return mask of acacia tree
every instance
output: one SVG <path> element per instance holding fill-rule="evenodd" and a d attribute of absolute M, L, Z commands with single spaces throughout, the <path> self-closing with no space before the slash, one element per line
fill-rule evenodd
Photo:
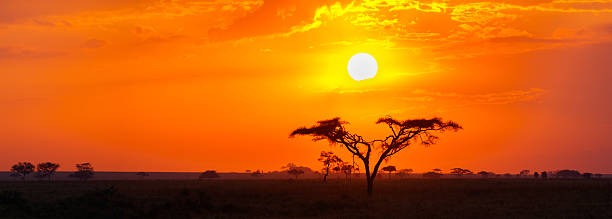
<path fill-rule="evenodd" d="M 450 173 L 457 176 L 468 175 L 474 174 L 473 173 L 473 172 L 467 169 L 457 168 L 453 168 Z"/>
<path fill-rule="evenodd" d="M 453 121 L 444 121 L 440 118 L 406 120 L 400 121 L 388 116 L 379 119 L 376 124 L 386 124 L 392 133 L 382 139 L 368 140 L 357 134 L 349 132 L 345 126 L 347 122 L 342 120 L 338 117 L 332 119 L 319 121 L 314 126 L 298 128 L 291 133 L 290 137 L 298 135 L 307 135 L 312 136 L 314 141 L 323 140 L 328 140 L 330 144 L 339 144 L 363 162 L 366 176 L 368 195 L 372 195 L 374 181 L 378 173 L 381 164 L 383 160 L 387 160 L 413 143 L 420 143 L 427 146 L 435 143 L 438 138 L 433 132 L 442 132 L 450 130 L 458 131 L 462 127 Z M 377 155 L 372 154 L 377 148 L 381 152 Z M 375 156 L 374 160 L 370 159 Z"/>
<path fill-rule="evenodd" d="M 396 171 L 396 167 L 391 165 L 388 166 L 384 167 L 383 166 L 382 170 L 387 172 L 389 176 L 389 179 L 391 179 L 391 175 L 393 171 L 394 172 Z"/>
<path fill-rule="evenodd" d="M 287 165 L 282 167 L 282 169 L 286 169 L 287 174 L 295 176 L 295 177 L 297 181 L 298 176 L 305 173 L 305 172 L 303 169 L 292 163 L 288 163 Z"/>
<path fill-rule="evenodd" d="M 324 166 L 323 171 L 324 173 L 323 178 L 323 182 L 326 182 L 327 177 L 329 174 L 330 168 L 332 164 L 336 164 L 343 161 L 339 158 L 339 157 L 333 154 L 333 152 L 329 151 L 330 152 L 322 151 L 318 160 L 318 161 L 322 162 Z"/>
<path fill-rule="evenodd" d="M 76 164 L 77 171 L 76 171 L 68 176 L 72 177 L 77 178 L 83 181 L 87 181 L 88 179 L 93 177 L 94 173 L 94 171 L 93 166 L 89 163 L 82 163 L 80 164 Z"/>
<path fill-rule="evenodd" d="M 33 172 L 35 167 L 32 163 L 28 162 L 19 162 L 11 167 L 10 172 L 11 170 L 11 176 L 16 177 L 20 177 L 24 182 L 25 180 L 27 175 L 28 175 Z"/>
<path fill-rule="evenodd" d="M 413 171 L 413 169 L 402 169 L 398 171 L 398 175 L 403 178 L 405 176 L 409 176 Z"/>
<path fill-rule="evenodd" d="M 37 175 L 42 178 L 47 177 L 49 182 L 50 181 L 51 181 L 52 176 L 55 175 L 55 174 L 57 170 L 60 166 L 59 164 L 50 162 L 46 162 L 42 163 L 39 163 L 37 166 Z"/>

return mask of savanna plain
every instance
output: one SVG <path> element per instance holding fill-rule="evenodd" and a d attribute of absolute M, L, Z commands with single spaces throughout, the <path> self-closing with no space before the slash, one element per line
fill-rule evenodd
<path fill-rule="evenodd" d="M 326 183 L 313 179 L 288 180 L 282 179 L 226 180 L 221 179 L 199 180 L 137 180 L 115 181 L 56 181 L 0 182 L 0 217 L 5 218 L 612 218 L 612 179 L 430 179 L 386 179 L 382 178 L 376 183 L 372 197 L 368 197 L 364 180 L 353 179 L 350 183 L 343 179 L 331 179 Z"/>

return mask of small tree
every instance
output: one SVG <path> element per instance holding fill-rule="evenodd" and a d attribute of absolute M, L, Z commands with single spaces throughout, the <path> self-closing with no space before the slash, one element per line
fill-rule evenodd
<path fill-rule="evenodd" d="M 573 170 L 561 170 L 554 173 L 555 177 L 562 178 L 581 178 L 582 176 L 582 175 L 579 171 Z"/>
<path fill-rule="evenodd" d="M 93 166 L 89 163 L 83 163 L 79 164 L 76 164 L 77 171 L 68 176 L 72 177 L 77 178 L 83 181 L 87 181 L 88 179 L 93 177 L 94 173 L 94 171 Z"/>
<path fill-rule="evenodd" d="M 533 176 L 534 174 L 534 178 L 537 178 L 535 179 L 539 178 L 539 173 L 538 172 L 534 172 Z"/>
<path fill-rule="evenodd" d="M 405 176 L 409 176 L 413 171 L 413 169 L 402 169 L 398 171 L 398 175 L 402 178 Z"/>
<path fill-rule="evenodd" d="M 389 176 L 389 179 L 391 179 L 392 172 L 395 172 L 396 171 L 396 167 L 391 165 L 387 166 L 386 166 L 382 168 L 382 170 L 387 172 Z"/>
<path fill-rule="evenodd" d="M 140 176 L 141 179 L 145 179 L 144 178 L 149 176 L 150 174 L 146 172 L 139 172 L 135 174 L 138 176 Z"/>
<path fill-rule="evenodd" d="M 297 180 L 298 176 L 302 174 L 304 174 L 304 170 L 300 168 L 296 165 L 292 163 L 288 163 L 287 165 L 282 167 L 282 169 L 285 169 L 287 173 L 287 174 L 295 176 L 296 180 Z"/>
<path fill-rule="evenodd" d="M 531 171 L 529 170 L 523 170 L 521 171 L 520 171 L 519 175 L 522 176 L 529 176 Z"/>
<path fill-rule="evenodd" d="M 324 168 L 322 170 L 323 174 L 323 182 L 326 182 L 326 180 L 329 174 L 330 168 L 332 165 L 337 164 L 342 162 L 342 160 L 337 156 L 332 153 L 334 152 L 328 151 L 330 152 L 322 151 L 318 160 L 319 161 L 323 163 Z"/>
<path fill-rule="evenodd" d="M 545 179 L 549 176 L 548 175 L 546 171 L 542 171 L 540 175 L 541 175 L 541 178 Z"/>
<path fill-rule="evenodd" d="M 11 170 L 11 176 L 16 177 L 20 177 L 24 182 L 25 180 L 27 175 L 28 175 L 33 172 L 34 172 L 34 168 L 35 168 L 33 164 L 29 162 L 19 162 L 11 167 L 10 172 Z"/>
<path fill-rule="evenodd" d="M 200 174 L 199 179 L 200 180 L 206 179 L 210 179 L 219 178 L 220 177 L 215 170 L 208 170 Z"/>
<path fill-rule="evenodd" d="M 487 178 L 492 175 L 490 172 L 485 171 L 481 171 L 477 173 L 479 175 L 483 178 Z"/>
<path fill-rule="evenodd" d="M 46 162 L 42 163 L 39 163 L 37 166 L 37 177 L 44 178 L 48 178 L 48 181 L 51 181 L 51 179 L 55 174 L 57 170 L 60 166 L 59 164 L 50 162 Z"/>
<path fill-rule="evenodd" d="M 433 171 L 428 172 L 424 173 L 423 172 L 423 177 L 426 178 L 439 178 L 443 175 L 441 173 Z"/>
<path fill-rule="evenodd" d="M 355 166 L 347 164 L 348 163 L 343 163 L 340 169 L 345 175 L 345 180 L 351 181 L 351 175 L 354 171 L 356 168 Z"/>
<path fill-rule="evenodd" d="M 455 168 L 451 169 L 451 174 L 455 175 L 456 176 L 469 175 L 473 174 L 473 172 L 469 170 L 460 168 Z"/>
<path fill-rule="evenodd" d="M 261 170 L 255 170 L 257 171 L 253 171 L 251 174 L 252 177 L 262 177 L 264 176 L 264 172 Z"/>

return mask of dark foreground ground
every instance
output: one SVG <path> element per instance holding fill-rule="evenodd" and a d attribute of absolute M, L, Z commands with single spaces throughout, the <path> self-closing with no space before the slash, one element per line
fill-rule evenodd
<path fill-rule="evenodd" d="M 375 196 L 367 198 L 362 180 L 354 181 L 346 186 L 343 181 L 335 180 L 326 184 L 313 180 L 221 180 L 199 181 L 140 181 L 42 182 L 0 182 L 0 217 L 5 218 L 215 218 L 291 218 L 300 217 L 353 218 L 612 218 L 612 179 L 574 180 L 491 179 L 425 179 L 379 180 L 375 186 Z"/>

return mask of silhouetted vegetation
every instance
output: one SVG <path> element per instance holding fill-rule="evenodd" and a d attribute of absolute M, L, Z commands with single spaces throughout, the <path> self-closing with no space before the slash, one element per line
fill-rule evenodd
<path fill-rule="evenodd" d="M 217 172 L 213 170 L 208 170 L 200 174 L 199 178 L 200 180 L 205 179 L 212 179 L 221 177 L 217 174 Z"/>
<path fill-rule="evenodd" d="M 300 168 L 296 165 L 292 163 L 288 163 L 287 165 L 282 167 L 282 168 L 286 170 L 287 174 L 294 176 L 296 180 L 298 177 L 298 176 L 305 173 L 303 169 Z"/>
<path fill-rule="evenodd" d="M 431 171 L 429 172 L 423 173 L 423 177 L 426 178 L 439 178 L 444 174 L 438 173 L 440 172 Z"/>
<path fill-rule="evenodd" d="M 457 168 L 453 168 L 450 173 L 456 176 L 470 175 L 474 173 L 473 172 L 467 169 Z"/>
<path fill-rule="evenodd" d="M 94 170 L 92 165 L 89 163 L 82 163 L 80 164 L 76 164 L 77 171 L 71 174 L 70 177 L 72 177 L 80 179 L 82 181 L 86 181 L 91 178 L 92 178 L 94 174 Z"/>
<path fill-rule="evenodd" d="M 34 168 L 35 168 L 33 164 L 29 162 L 19 162 L 11 167 L 10 172 L 11 170 L 11 176 L 20 178 L 24 181 L 26 180 L 26 176 L 34 172 Z"/>
<path fill-rule="evenodd" d="M 59 164 L 50 162 L 43 162 L 45 163 L 40 163 L 37 165 L 36 172 L 36 177 L 43 178 L 47 178 L 49 182 L 55 174 L 57 170 L 60 166 Z"/>
<path fill-rule="evenodd" d="M 401 178 L 409 176 L 413 171 L 413 169 L 402 169 L 398 171 L 398 174 L 400 177 Z"/>
<path fill-rule="evenodd" d="M 579 171 L 573 170 L 560 170 L 554 173 L 554 175 L 555 177 L 560 178 L 581 178 L 582 176 L 582 175 Z"/>
<path fill-rule="evenodd" d="M 322 171 L 323 177 L 323 183 L 327 181 L 328 174 L 329 176 L 330 167 L 335 164 L 341 163 L 342 161 L 338 156 L 334 155 L 332 151 L 326 152 L 327 151 L 322 151 L 318 160 L 318 161 L 322 162 L 324 167 L 323 167 Z"/>
<path fill-rule="evenodd" d="M 395 172 L 396 171 L 396 167 L 391 165 L 385 167 L 383 167 L 382 170 L 387 172 L 389 176 L 389 179 L 391 179 L 392 172 Z"/>
<path fill-rule="evenodd" d="M 264 176 L 264 172 L 261 170 L 257 170 L 253 172 L 252 171 L 251 176 L 256 177 L 262 177 Z"/>
<path fill-rule="evenodd" d="M 367 184 L 367 193 L 371 196 L 373 189 L 373 184 L 382 162 L 388 159 L 413 143 L 419 143 L 427 146 L 434 144 L 438 138 L 433 132 L 456 131 L 462 129 L 457 123 L 450 121 L 443 121 L 439 118 L 427 119 L 419 119 L 399 121 L 389 116 L 380 119 L 375 123 L 387 125 L 390 130 L 391 134 L 382 139 L 368 140 L 357 134 L 349 132 L 345 127 L 346 122 L 339 118 L 335 118 L 327 120 L 318 121 L 317 124 L 311 127 L 302 127 L 293 131 L 289 136 L 302 135 L 308 135 L 312 136 L 314 141 L 323 140 L 327 140 L 331 144 L 340 144 L 351 153 L 362 161 L 364 165 Z M 378 158 L 374 160 L 374 166 L 370 167 L 372 151 L 378 148 L 381 150 Z"/>

